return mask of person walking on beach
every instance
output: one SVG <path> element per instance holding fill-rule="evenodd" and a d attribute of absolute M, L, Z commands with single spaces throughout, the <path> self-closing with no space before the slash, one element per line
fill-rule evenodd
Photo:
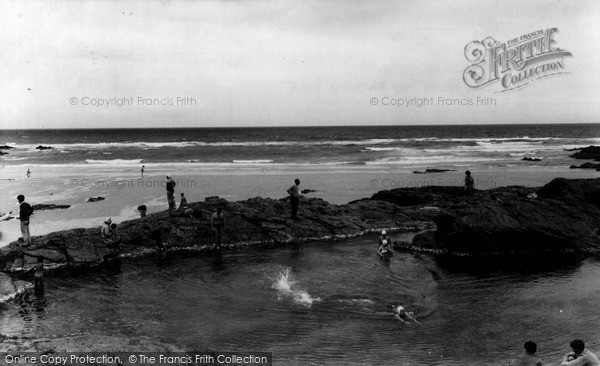
<path fill-rule="evenodd" d="M 474 189 L 474 180 L 472 176 L 471 177 L 471 172 L 467 170 L 465 173 L 465 189 L 467 193 L 472 193 Z"/>
<path fill-rule="evenodd" d="M 180 210 L 185 209 L 187 205 L 187 201 L 186 197 L 185 197 L 183 192 L 182 191 L 181 196 L 180 205 L 178 209 Z"/>
<path fill-rule="evenodd" d="M 166 178 L 167 178 L 167 182 L 166 186 L 168 202 L 169 206 L 169 210 L 173 210 L 175 209 L 174 188 L 176 185 L 175 181 L 170 177 L 172 176 L 167 175 Z"/>
<path fill-rule="evenodd" d="M 299 190 L 300 179 L 295 179 L 295 184 L 290 187 L 287 191 L 290 197 L 291 209 L 291 219 L 296 220 L 298 219 L 297 214 L 300 198 L 303 197 L 300 193 Z"/>
<path fill-rule="evenodd" d="M 33 209 L 25 200 L 24 195 L 18 195 L 17 199 L 20 205 L 19 215 L 20 225 L 22 236 L 22 242 L 26 245 L 30 245 L 30 231 L 29 227 L 30 223 L 30 217 L 33 213 Z"/>
<path fill-rule="evenodd" d="M 141 176 L 143 179 L 145 165 L 143 165 L 141 169 Z"/>
<path fill-rule="evenodd" d="M 579 339 L 575 339 L 569 344 L 573 351 L 566 354 L 565 355 L 561 364 L 561 366 L 600 366 L 600 361 L 594 353 L 585 348 L 585 345 L 583 341 Z"/>
<path fill-rule="evenodd" d="M 26 174 L 29 179 L 31 173 L 29 168 L 27 171 L 27 174 Z"/>
<path fill-rule="evenodd" d="M 222 238 L 222 232 L 225 226 L 224 216 L 221 207 L 218 207 L 216 211 L 213 214 L 211 220 L 211 227 L 215 234 L 215 244 L 214 249 L 220 249 Z"/>
<path fill-rule="evenodd" d="M 536 343 L 531 341 L 527 341 L 524 345 L 525 353 L 518 357 L 514 366 L 542 366 L 543 364 L 542 360 L 536 356 L 537 347 Z"/>

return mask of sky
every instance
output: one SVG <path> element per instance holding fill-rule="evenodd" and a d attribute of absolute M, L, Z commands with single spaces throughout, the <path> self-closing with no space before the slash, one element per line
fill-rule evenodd
<path fill-rule="evenodd" d="M 600 17 L 600 2 L 594 0 L 560 1 L 537 0 L 527 1 L 394 1 L 322 0 L 290 1 L 261 0 L 181 1 L 80 1 L 1 1 L 0 6 L 0 129 L 40 128 L 221 127 L 274 126 L 473 124 L 512 123 L 600 123 Z M 465 57 L 465 47 L 469 42 L 492 37 L 501 43 L 537 30 L 556 27 L 555 44 L 573 55 L 564 59 L 564 74 L 542 78 L 524 87 L 502 93 L 499 83 L 470 89 L 463 80 L 463 71 L 472 64 Z M 430 106 L 405 105 L 411 98 L 433 98 Z M 493 98 L 493 105 L 477 105 L 477 98 Z M 439 99 L 458 99 L 448 105 Z"/>

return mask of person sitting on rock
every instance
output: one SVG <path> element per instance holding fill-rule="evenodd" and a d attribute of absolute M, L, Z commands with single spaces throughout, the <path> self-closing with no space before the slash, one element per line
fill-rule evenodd
<path fill-rule="evenodd" d="M 187 206 L 187 200 L 183 193 L 181 193 L 181 196 L 180 205 L 178 209 L 178 210 L 182 210 L 186 208 Z"/>
<path fill-rule="evenodd" d="M 147 208 L 147 206 L 145 205 L 141 205 L 136 209 L 139 211 L 140 215 L 142 218 L 146 216 Z"/>
<path fill-rule="evenodd" d="M 525 353 L 518 357 L 515 366 L 543 366 L 543 361 L 536 356 L 537 347 L 536 343 L 531 341 L 527 341 L 524 345 Z"/>
<path fill-rule="evenodd" d="M 393 309 L 392 312 L 397 319 L 404 323 L 409 323 L 409 321 L 412 321 L 418 324 L 422 324 L 414 317 L 414 312 L 409 312 L 402 306 L 393 304 L 388 306 Z"/>

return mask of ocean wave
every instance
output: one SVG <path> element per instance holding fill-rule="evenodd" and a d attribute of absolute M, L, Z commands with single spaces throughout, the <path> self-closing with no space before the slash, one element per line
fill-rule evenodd
<path fill-rule="evenodd" d="M 440 138 L 434 137 L 412 138 L 362 139 L 364 140 L 338 140 L 310 141 L 225 141 L 215 142 L 193 141 L 153 142 L 131 142 L 79 143 L 41 144 L 47 145 L 60 150 L 94 150 L 127 148 L 147 150 L 150 149 L 158 149 L 168 147 L 175 148 L 198 147 L 251 147 L 274 146 L 338 146 L 387 145 L 401 143 L 420 142 L 457 143 L 495 143 L 518 142 L 534 142 L 541 143 L 549 141 L 554 141 L 569 140 L 564 138 L 548 137 L 534 137 L 525 136 L 521 137 L 497 138 L 484 138 L 480 137 L 464 138 Z M 24 144 L 8 143 L 6 144 L 18 149 L 34 150 L 40 144 Z M 600 138 L 589 138 L 588 141 L 600 141 Z M 373 146 L 366 149 L 376 151 Z"/>
<path fill-rule="evenodd" d="M 86 159 L 85 162 L 87 164 L 100 164 L 105 165 L 103 164 L 114 165 L 130 165 L 135 164 L 135 165 L 143 163 L 145 161 L 142 159 L 128 159 L 130 160 L 123 159 L 101 160 Z"/>
<path fill-rule="evenodd" d="M 263 159 L 259 159 L 257 160 L 233 160 L 233 163 L 238 164 L 266 164 L 274 162 L 272 161 L 274 160 Z"/>

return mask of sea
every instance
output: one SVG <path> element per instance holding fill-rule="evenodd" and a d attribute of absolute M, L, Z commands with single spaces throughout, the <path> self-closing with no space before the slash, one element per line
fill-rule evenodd
<path fill-rule="evenodd" d="M 301 165 L 306 166 L 337 166 L 356 167 L 373 165 L 402 166 L 444 166 L 483 164 L 490 166 L 510 166 L 516 164 L 524 157 L 545 159 L 546 164 L 564 164 L 565 149 L 600 144 L 600 124 L 531 124 L 527 125 L 477 125 L 301 127 L 245 128 L 99 129 L 80 129 L 0 130 L 0 143 L 13 148 L 0 150 L 9 154 L 0 156 L 0 165 L 33 165 L 72 164 L 102 165 L 191 164 L 218 167 L 230 167 L 254 165 L 269 167 Z M 35 149 L 41 145 L 52 149 Z"/>

